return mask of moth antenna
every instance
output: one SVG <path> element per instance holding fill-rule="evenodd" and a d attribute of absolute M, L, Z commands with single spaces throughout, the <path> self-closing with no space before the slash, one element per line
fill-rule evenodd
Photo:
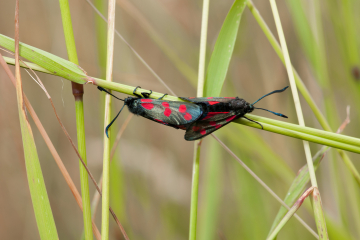
<path fill-rule="evenodd" d="M 103 91 L 114 97 L 119 100 L 124 101 L 124 100 L 117 97 L 105 89 L 99 86 L 97 88 L 101 91 Z"/>
<path fill-rule="evenodd" d="M 288 87 L 287 85 L 285 88 L 278 90 L 273 91 L 263 96 L 253 103 L 250 105 L 252 106 L 259 101 L 264 98 L 272 94 L 281 92 L 285 91 Z"/>
<path fill-rule="evenodd" d="M 276 115 L 284 118 L 288 118 L 286 115 L 279 113 L 271 111 L 267 109 L 259 108 L 253 107 L 256 109 L 264 110 L 272 113 Z"/>
<path fill-rule="evenodd" d="M 123 109 L 125 105 L 125 103 L 123 106 L 116 116 L 110 123 L 106 128 L 105 131 L 107 138 L 109 138 L 108 134 L 108 130 L 118 117 Z"/>

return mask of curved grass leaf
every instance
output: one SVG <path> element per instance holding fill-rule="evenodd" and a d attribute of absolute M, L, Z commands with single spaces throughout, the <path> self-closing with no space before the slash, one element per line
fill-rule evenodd
<path fill-rule="evenodd" d="M 20 52 L 20 56 L 25 58 L 32 62 L 37 64 L 42 67 L 46 69 L 55 75 L 62 77 L 77 83 L 82 84 L 86 83 L 87 76 L 85 72 L 75 64 L 71 62 L 52 54 L 42 50 L 23 43 L 19 43 Z M 14 52 L 14 39 L 8 37 L 4 35 L 0 34 L 0 46 L 1 46 L 13 52 Z"/>

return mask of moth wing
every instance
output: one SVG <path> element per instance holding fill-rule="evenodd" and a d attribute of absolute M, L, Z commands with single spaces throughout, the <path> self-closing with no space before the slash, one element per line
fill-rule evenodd
<path fill-rule="evenodd" d="M 236 115 L 236 113 L 234 112 L 231 112 L 227 113 L 219 113 L 215 116 L 212 117 L 205 120 L 196 121 L 187 127 L 185 135 L 185 140 L 190 141 L 196 140 L 202 138 L 219 129 L 234 120 L 241 117 L 240 115 Z"/>
<path fill-rule="evenodd" d="M 141 115 L 153 121 L 159 122 L 165 125 L 176 126 L 186 125 L 195 121 L 199 119 L 202 114 L 202 109 L 198 105 L 191 103 L 185 102 L 171 101 L 167 101 L 150 99 L 146 99 L 146 102 L 141 102 L 140 105 L 142 107 L 145 114 Z"/>
<path fill-rule="evenodd" d="M 209 102 L 213 103 L 217 102 L 226 103 L 234 99 L 236 99 L 236 97 L 198 97 L 200 98 L 195 97 L 191 97 L 187 98 L 183 97 L 179 97 L 180 99 L 188 101 L 195 103 L 200 103 Z"/>

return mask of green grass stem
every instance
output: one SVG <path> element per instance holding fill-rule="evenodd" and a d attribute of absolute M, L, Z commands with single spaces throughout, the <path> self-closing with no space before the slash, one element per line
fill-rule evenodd
<path fill-rule="evenodd" d="M 190 240 L 194 240 L 196 239 L 197 221 L 197 215 L 198 197 L 199 181 L 200 161 L 200 152 L 201 148 L 200 145 L 195 145 L 195 146 L 194 151 L 193 165 L 192 170 L 193 168 L 192 177 L 191 195 L 190 212 L 190 221 L 189 234 L 189 238 Z M 195 144 L 197 143 L 201 145 L 201 141 L 195 141 Z"/>
<path fill-rule="evenodd" d="M 101 228 L 102 240 L 109 240 L 109 210 L 108 212 L 110 201 L 110 166 L 111 136 L 111 129 L 109 129 L 109 139 L 104 133 L 104 141 L 103 164 L 103 174 L 102 197 L 102 215 Z M 107 41 L 107 53 L 106 76 L 106 82 L 112 82 L 113 64 L 114 45 L 115 25 L 115 12 L 116 0 L 110 0 L 108 3 L 108 18 Z M 111 121 L 111 103 L 112 97 L 108 94 L 106 94 L 105 101 L 105 112 L 104 129 Z"/>
<path fill-rule="evenodd" d="M 200 204 L 199 225 L 199 231 L 198 238 L 201 240 L 209 240 L 216 239 L 216 232 L 217 226 L 219 222 L 218 217 L 220 209 L 220 203 L 222 198 L 223 186 L 223 167 L 224 163 L 222 160 L 222 154 L 221 148 L 215 140 L 211 139 L 210 142 L 209 151 L 206 155 L 205 171 L 204 182 L 204 187 L 202 200 Z"/>
<path fill-rule="evenodd" d="M 85 124 L 84 120 L 83 97 L 83 86 L 76 83 L 72 83 L 72 87 L 75 100 L 76 121 L 77 131 L 78 151 L 85 164 L 87 164 L 86 151 Z M 87 172 L 85 168 L 79 159 L 81 190 L 83 206 L 84 235 L 86 240 L 93 240 L 92 225 L 90 198 L 88 176 Z M 69 3 L 68 0 L 59 0 L 64 33 L 67 50 L 69 61 L 77 65 L 79 65 L 76 48 L 72 25 Z"/>
<path fill-rule="evenodd" d="M 202 140 L 196 140 L 194 143 L 193 171 L 192 178 L 191 196 L 190 211 L 190 215 L 189 240 L 196 240 L 197 224 L 198 198 L 199 181 L 200 161 L 200 156 L 201 146 Z M 201 31 L 200 39 L 200 43 L 199 64 L 198 75 L 197 96 L 202 97 L 204 93 L 205 75 L 206 50 L 207 34 L 208 27 L 209 5 L 209 0 L 203 0 L 202 16 Z"/>

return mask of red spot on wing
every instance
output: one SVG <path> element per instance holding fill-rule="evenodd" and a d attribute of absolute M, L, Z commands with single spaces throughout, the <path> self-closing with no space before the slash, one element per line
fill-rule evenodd
<path fill-rule="evenodd" d="M 205 135 L 206 134 L 206 130 L 204 129 L 200 131 L 200 133 L 201 135 Z"/>
<path fill-rule="evenodd" d="M 172 111 L 171 110 L 170 108 L 166 108 L 164 112 L 164 114 L 167 118 L 168 117 L 170 116 Z"/>
<path fill-rule="evenodd" d="M 141 106 L 148 110 L 151 110 L 154 106 L 154 104 L 150 103 L 141 103 Z"/>
<path fill-rule="evenodd" d="M 227 122 L 229 122 L 233 120 L 233 119 L 237 117 L 235 114 L 234 116 L 232 116 L 226 119 Z"/>
<path fill-rule="evenodd" d="M 192 118 L 191 114 L 187 113 L 184 115 L 184 119 L 188 121 L 192 119 Z"/>
<path fill-rule="evenodd" d="M 209 101 L 208 103 L 211 105 L 218 104 L 220 102 L 214 101 Z"/>
<path fill-rule="evenodd" d="M 187 97 L 190 99 L 194 99 L 196 97 Z"/>
<path fill-rule="evenodd" d="M 186 112 L 186 105 L 182 104 L 179 106 L 179 112 L 183 113 Z"/>
<path fill-rule="evenodd" d="M 205 116 L 207 117 L 205 117 L 201 120 L 205 120 L 210 118 L 216 115 L 221 114 L 226 114 L 230 112 L 210 112 Z"/>
<path fill-rule="evenodd" d="M 162 102 L 162 105 L 167 108 L 169 107 L 169 103 L 167 102 Z"/>
<path fill-rule="evenodd" d="M 207 97 L 207 99 L 212 99 L 214 97 Z"/>
<path fill-rule="evenodd" d="M 154 100 L 150 99 L 147 99 L 143 98 L 139 101 L 144 102 L 152 102 Z"/>
<path fill-rule="evenodd" d="M 221 124 L 217 124 L 215 121 L 211 121 L 210 123 L 209 121 L 209 124 L 217 129 L 221 127 L 222 125 Z"/>

